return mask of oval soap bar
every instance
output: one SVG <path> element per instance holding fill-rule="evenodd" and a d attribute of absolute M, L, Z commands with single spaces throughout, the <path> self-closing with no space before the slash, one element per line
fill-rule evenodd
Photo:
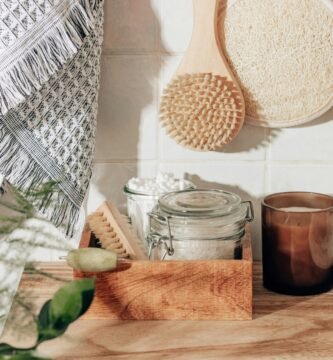
<path fill-rule="evenodd" d="M 112 270 L 117 267 L 117 257 L 116 253 L 97 248 L 80 248 L 82 249 L 73 250 L 68 253 L 66 260 L 68 265 L 77 270 L 88 272 L 100 272 Z"/>

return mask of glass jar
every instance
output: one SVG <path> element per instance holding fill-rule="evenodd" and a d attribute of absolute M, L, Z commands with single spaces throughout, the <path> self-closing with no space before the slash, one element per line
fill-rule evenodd
<path fill-rule="evenodd" d="M 146 238 L 149 232 L 149 214 L 157 204 L 159 197 L 165 194 L 166 190 L 159 193 L 150 193 L 149 191 L 143 192 L 131 189 L 128 183 L 124 188 L 124 192 L 127 198 L 127 209 L 131 224 L 134 231 L 140 240 L 146 245 Z M 180 179 L 178 180 L 179 190 L 194 189 L 195 185 L 191 182 L 187 180 Z"/>
<path fill-rule="evenodd" d="M 149 252 L 150 259 L 171 260 L 200 259 L 234 259 L 240 257 L 241 241 L 245 233 L 245 227 L 247 223 L 253 220 L 253 209 L 251 201 L 242 201 L 238 195 L 220 190 L 197 190 L 180 191 L 167 194 L 160 198 L 157 205 L 150 214 L 150 230 L 148 238 Z"/>

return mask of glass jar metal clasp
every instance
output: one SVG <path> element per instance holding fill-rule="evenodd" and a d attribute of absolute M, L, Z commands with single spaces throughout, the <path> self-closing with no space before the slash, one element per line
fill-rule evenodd
<path fill-rule="evenodd" d="M 165 252 L 163 256 L 162 255 L 162 260 L 164 260 L 167 255 L 169 256 L 173 256 L 174 252 L 173 241 L 172 231 L 171 233 L 170 217 L 166 216 L 159 215 L 151 212 L 152 213 L 148 213 L 149 219 L 149 229 L 150 229 L 148 237 L 149 246 L 148 251 L 148 258 L 151 259 L 154 248 L 158 248 L 163 247 L 165 248 Z M 161 221 L 161 220 L 166 222 L 168 231 L 168 235 L 166 236 L 162 236 L 157 234 L 151 233 L 151 220 L 154 219 L 157 221 Z"/>
<path fill-rule="evenodd" d="M 251 201 L 242 201 L 242 204 L 246 204 L 248 205 L 247 210 L 246 216 L 245 220 L 248 222 L 252 222 L 254 219 L 254 210 L 253 205 Z"/>

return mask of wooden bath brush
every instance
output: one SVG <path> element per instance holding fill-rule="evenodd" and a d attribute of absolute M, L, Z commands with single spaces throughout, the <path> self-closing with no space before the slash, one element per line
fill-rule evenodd
<path fill-rule="evenodd" d="M 243 125 L 245 113 L 244 99 L 240 89 L 223 56 L 217 35 L 217 25 L 219 13 L 218 0 L 193 0 L 194 20 L 192 39 L 184 57 L 174 77 L 163 92 L 160 108 L 160 117 L 161 125 L 166 128 L 166 132 L 178 143 L 190 149 L 205 151 L 217 150 L 234 139 Z"/>

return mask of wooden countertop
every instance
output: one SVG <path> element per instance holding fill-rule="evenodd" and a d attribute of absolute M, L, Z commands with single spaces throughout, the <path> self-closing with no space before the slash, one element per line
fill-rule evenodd
<path fill-rule="evenodd" d="M 126 359 L 131 360 L 140 359 L 189 359 L 193 360 L 222 359 L 333 359 L 333 292 L 309 297 L 296 297 L 279 295 L 266 291 L 261 284 L 261 265 L 257 262 L 254 266 L 254 320 L 250 321 L 145 321 L 77 320 L 62 338 L 47 342 L 40 347 L 41 352 L 57 359 Z M 61 283 L 40 276 L 24 274 L 20 287 L 29 291 L 29 298 L 40 305 L 52 296 Z M 62 263 L 40 263 L 39 268 L 66 279 L 72 279 L 72 270 Z"/>

